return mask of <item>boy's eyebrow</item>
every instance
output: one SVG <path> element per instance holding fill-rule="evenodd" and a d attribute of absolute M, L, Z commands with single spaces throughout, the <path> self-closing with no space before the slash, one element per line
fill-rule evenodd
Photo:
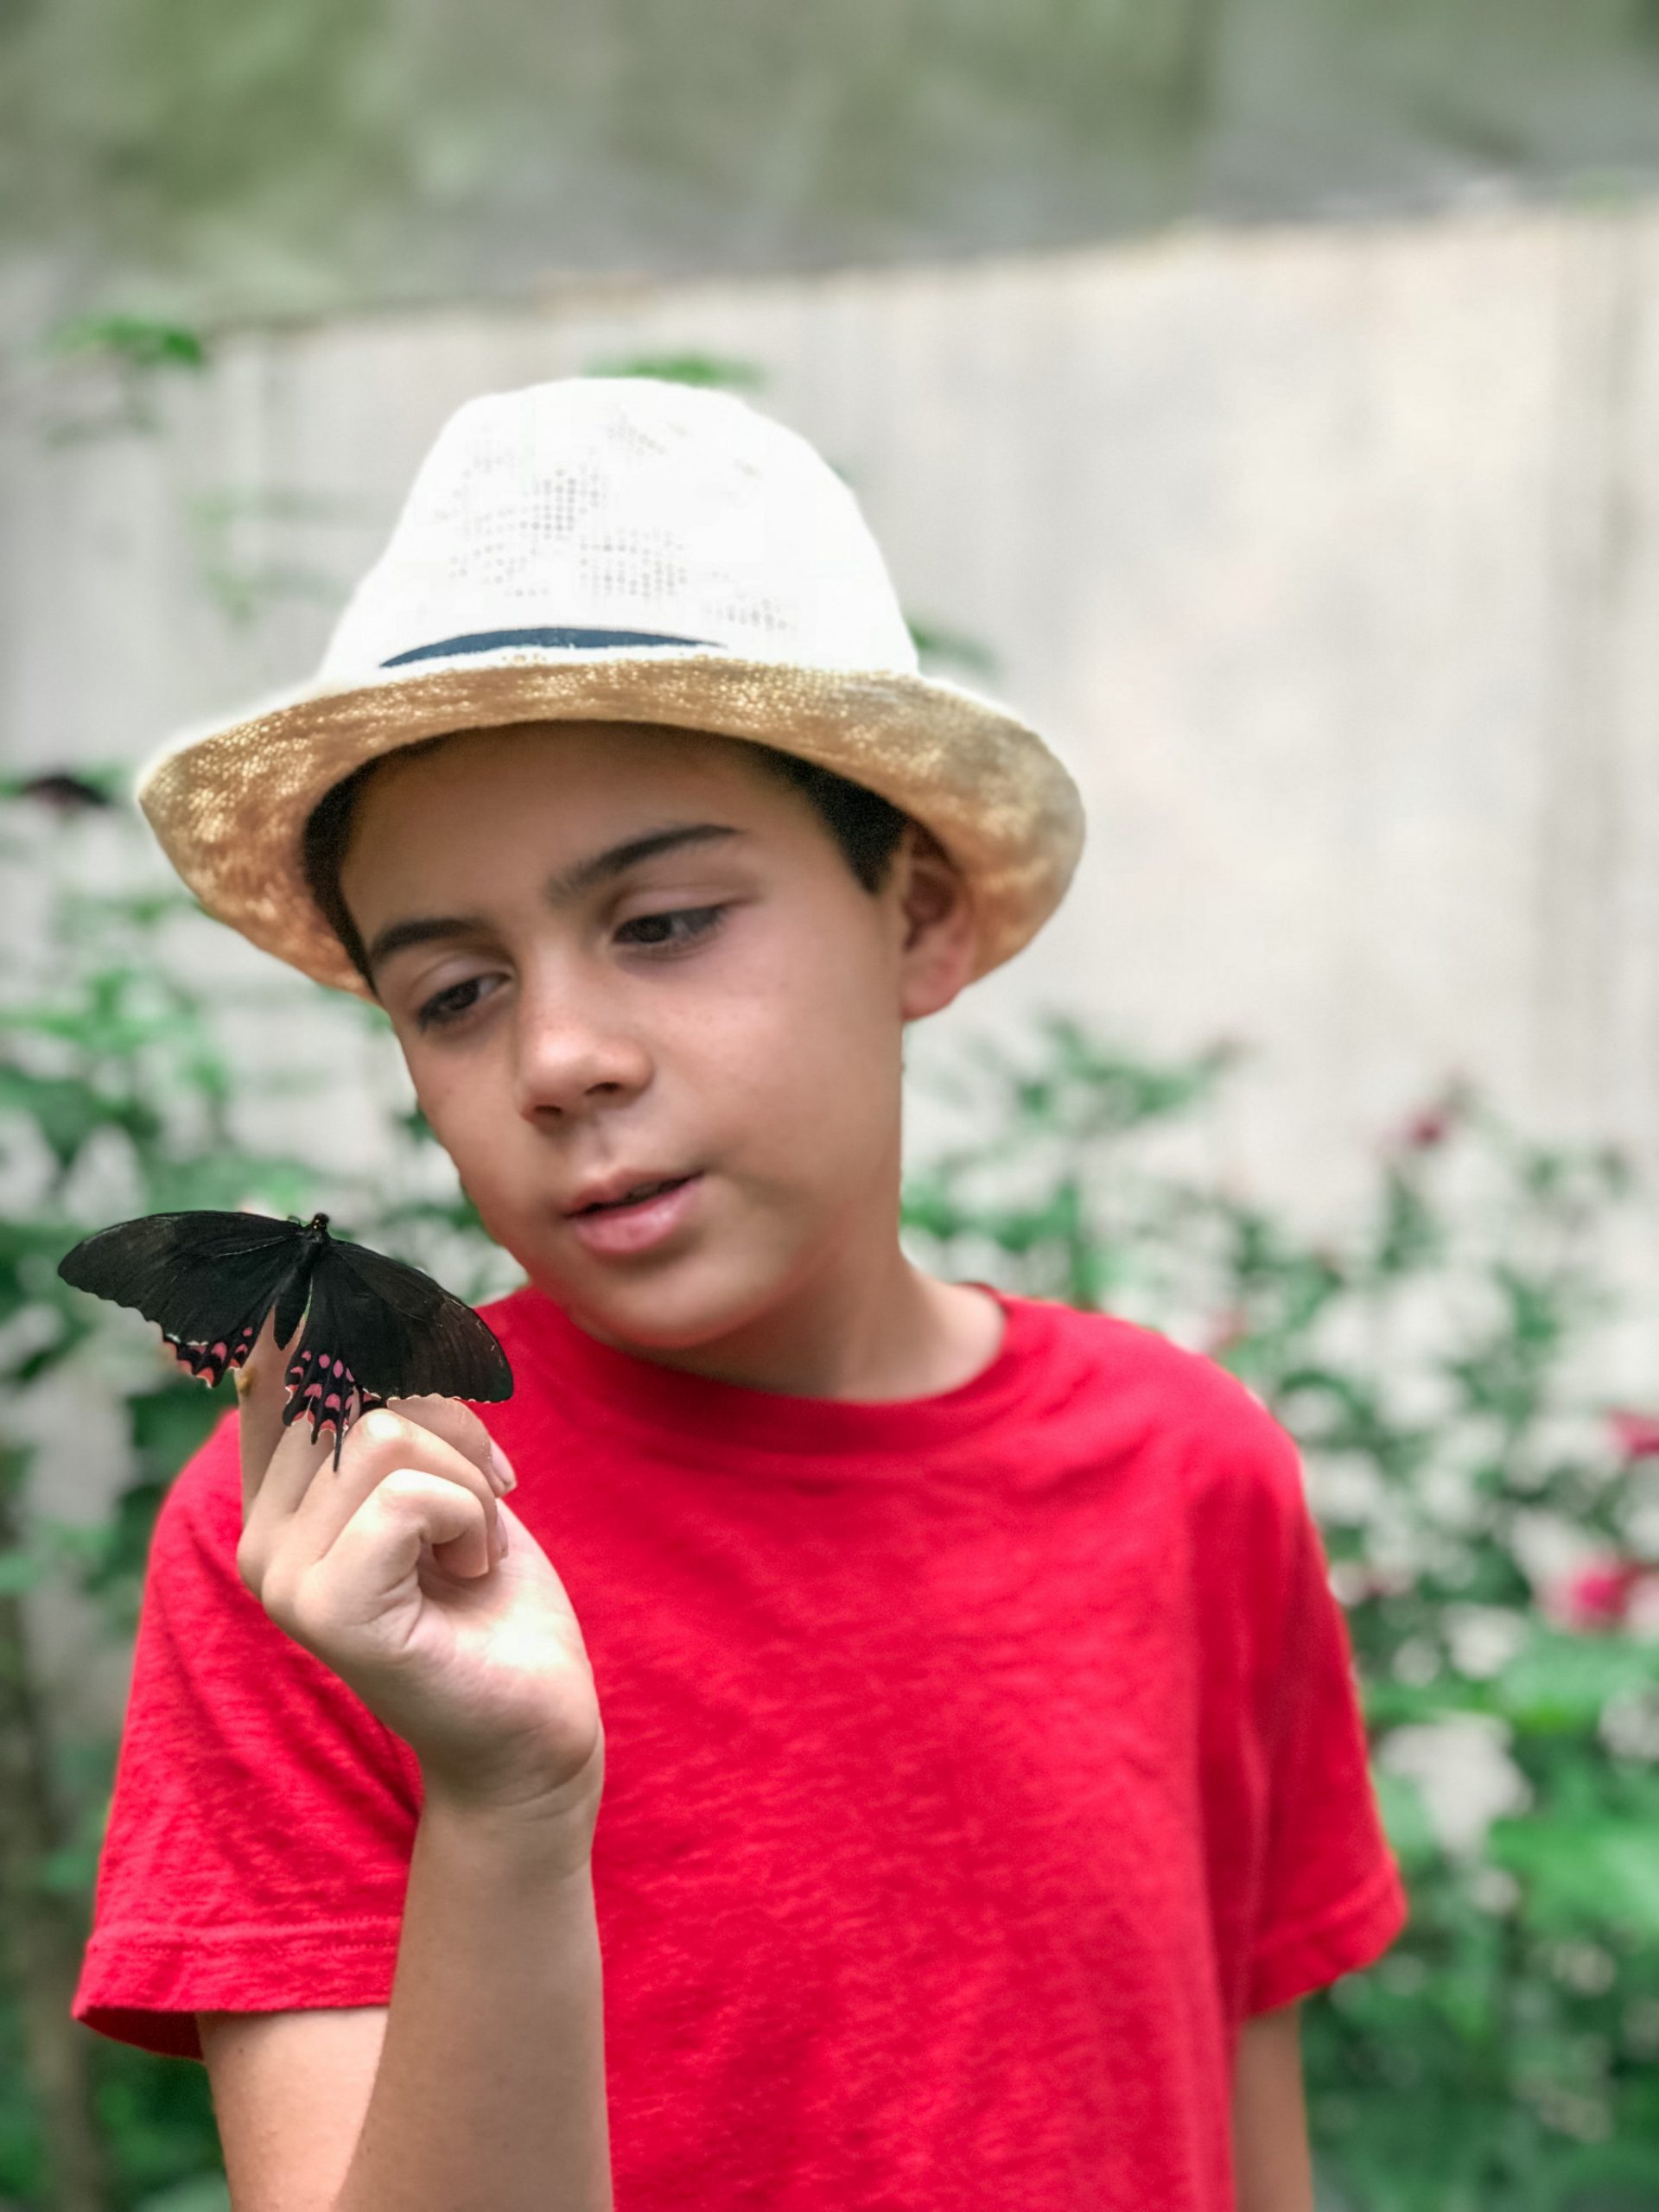
<path fill-rule="evenodd" d="M 733 828 L 709 823 L 669 828 L 621 843 L 580 862 L 548 880 L 543 895 L 552 906 L 562 905 L 638 864 L 682 846 L 731 837 L 741 834 Z"/>
<path fill-rule="evenodd" d="M 550 906 L 561 906 L 631 868 L 683 846 L 730 837 L 741 834 L 732 827 L 711 823 L 672 827 L 629 840 L 577 862 L 549 880 L 543 894 Z M 372 973 L 396 951 L 421 944 L 481 930 L 487 925 L 484 916 L 417 916 L 391 923 L 378 932 L 365 950 L 365 963 Z"/>

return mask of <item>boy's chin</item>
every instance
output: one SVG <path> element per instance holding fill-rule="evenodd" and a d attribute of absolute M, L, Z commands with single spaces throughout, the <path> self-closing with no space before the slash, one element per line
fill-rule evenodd
<path fill-rule="evenodd" d="M 720 1268 L 704 1262 L 639 1270 L 630 1277 L 620 1268 L 612 1281 L 544 1281 L 537 1284 L 590 1334 L 614 1345 L 649 1355 L 696 1351 L 760 1327 L 786 1301 L 786 1281 L 781 1273 L 772 1278 L 764 1269 Z"/>

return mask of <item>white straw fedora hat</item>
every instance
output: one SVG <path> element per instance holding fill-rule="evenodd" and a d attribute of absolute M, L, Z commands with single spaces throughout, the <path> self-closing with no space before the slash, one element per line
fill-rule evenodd
<path fill-rule="evenodd" d="M 385 552 L 346 605 L 314 680 L 251 707 L 233 722 L 180 735 L 141 771 L 137 800 L 174 866 L 207 911 L 320 982 L 366 996 L 367 988 L 310 890 L 302 857 L 306 818 L 329 788 L 366 761 L 427 736 L 543 720 L 637 721 L 718 733 L 791 752 L 876 791 L 931 830 L 968 881 L 976 923 L 976 976 L 1009 958 L 1059 903 L 1082 849 L 1083 809 L 1071 776 L 1033 731 L 988 699 L 918 672 L 916 651 L 879 550 L 848 487 L 804 439 L 733 396 L 653 378 L 575 378 L 474 399 L 450 418 L 421 468 Z"/>

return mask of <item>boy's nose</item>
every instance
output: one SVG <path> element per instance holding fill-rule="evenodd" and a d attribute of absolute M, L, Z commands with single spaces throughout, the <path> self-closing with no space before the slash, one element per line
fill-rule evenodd
<path fill-rule="evenodd" d="M 618 1022 L 614 1003 L 607 1007 L 604 993 L 588 1004 L 569 991 L 533 993 L 526 989 L 520 1002 L 515 1041 L 513 1082 L 517 1110 L 532 1122 L 550 1114 L 574 1115 L 637 1096 L 651 1079 L 652 1060 L 644 1041 Z"/>

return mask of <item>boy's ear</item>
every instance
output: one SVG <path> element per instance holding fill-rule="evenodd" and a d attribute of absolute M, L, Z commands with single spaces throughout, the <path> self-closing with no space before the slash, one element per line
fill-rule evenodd
<path fill-rule="evenodd" d="M 906 825 L 893 861 L 903 934 L 900 947 L 901 1015 L 906 1021 L 944 1010 L 970 979 L 976 947 L 972 903 L 964 880 L 931 834 L 914 823 Z"/>

